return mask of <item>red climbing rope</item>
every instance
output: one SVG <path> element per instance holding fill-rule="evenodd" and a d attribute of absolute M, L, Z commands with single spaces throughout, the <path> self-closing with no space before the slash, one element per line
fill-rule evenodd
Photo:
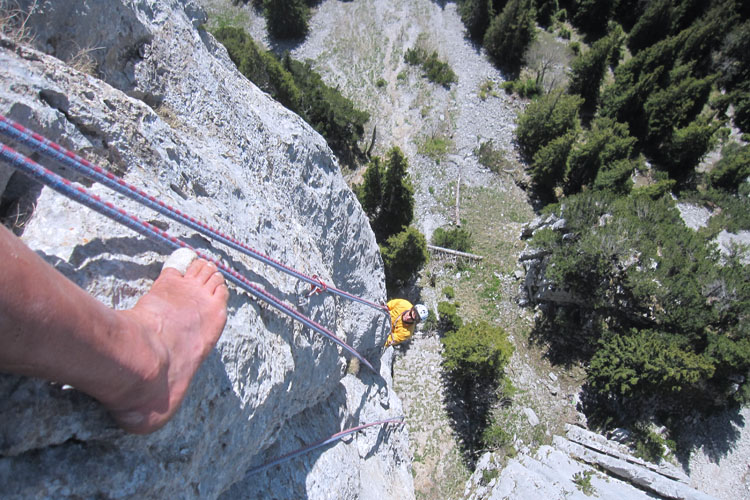
<path fill-rule="evenodd" d="M 48 186 L 54 190 L 132 229 L 142 235 L 165 245 L 172 249 L 183 247 L 192 249 L 200 257 L 214 263 L 222 274 L 231 282 L 308 327 L 335 342 L 356 357 L 375 373 L 378 373 L 371 364 L 360 354 L 330 331 L 313 320 L 298 312 L 293 308 L 250 281 L 242 275 L 223 263 L 191 247 L 186 243 L 148 223 L 143 221 L 108 202 L 101 200 L 98 196 L 88 193 L 83 187 L 75 185 L 70 181 L 61 177 L 0 142 L 0 159 L 18 170 Z"/>
<path fill-rule="evenodd" d="M 306 282 L 314 287 L 321 285 L 322 289 L 356 302 L 369 306 L 387 314 L 387 306 L 376 303 L 324 283 L 316 276 L 311 277 L 263 254 L 262 253 L 170 206 L 130 184 L 99 166 L 90 162 L 50 140 L 30 130 L 0 114 L 0 133 L 31 148 L 92 180 L 100 183 L 196 231 L 205 236 L 220 242 L 242 253 Z"/>

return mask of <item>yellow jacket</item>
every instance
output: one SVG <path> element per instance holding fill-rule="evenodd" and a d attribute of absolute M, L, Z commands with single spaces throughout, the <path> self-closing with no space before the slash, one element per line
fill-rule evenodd
<path fill-rule="evenodd" d="M 386 346 L 398 344 L 408 339 L 412 336 L 416 323 L 405 324 L 400 316 L 414 306 L 409 301 L 402 299 L 393 299 L 387 303 L 392 324 L 392 331 L 387 340 Z"/>

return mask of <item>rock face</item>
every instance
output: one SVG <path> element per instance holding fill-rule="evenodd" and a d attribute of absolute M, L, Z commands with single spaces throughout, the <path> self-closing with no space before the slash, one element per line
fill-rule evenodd
<path fill-rule="evenodd" d="M 336 161 L 321 136 L 246 80 L 235 69 L 223 48 L 199 26 L 206 20 L 193 2 L 173 0 L 48 0 L 39 3 L 27 24 L 35 34 L 34 45 L 55 57 L 0 39 L 0 112 L 114 172 L 159 199 L 291 267 L 378 303 L 385 300 L 382 262 L 365 214 L 342 178 Z M 118 429 L 94 400 L 57 384 L 0 374 L 0 481 L 4 498 L 169 498 L 414 498 L 407 434 L 404 426 L 372 427 L 349 438 L 253 476 L 245 475 L 251 468 L 348 427 L 401 415 L 401 403 L 391 388 L 389 360 L 377 360 L 386 332 L 386 316 L 368 307 L 323 294 L 299 301 L 308 288 L 297 280 L 202 237 L 95 184 L 89 190 L 233 266 L 251 280 L 331 330 L 364 355 L 383 373 L 349 374 L 340 348 L 239 290 L 231 290 L 228 322 L 218 345 L 199 371 L 180 411 L 167 426 L 150 436 L 129 436 Z M 149 287 L 168 251 L 99 215 L 0 166 L 3 218 L 14 220 L 24 241 L 55 267 L 109 306 L 128 309 Z M 94 76 L 73 69 L 61 60 L 78 62 Z"/>
<path fill-rule="evenodd" d="M 542 446 L 533 454 L 521 454 L 501 467 L 492 453 L 485 454 L 479 462 L 476 470 L 467 484 L 465 496 L 471 500 L 520 499 L 532 498 L 569 499 L 584 499 L 593 497 L 612 500 L 662 498 L 693 500 L 709 500 L 714 498 L 687 485 L 690 480 L 681 469 L 667 464 L 655 465 L 631 456 L 625 447 L 580 427 L 567 425 L 566 437 L 554 436 L 554 446 Z"/>

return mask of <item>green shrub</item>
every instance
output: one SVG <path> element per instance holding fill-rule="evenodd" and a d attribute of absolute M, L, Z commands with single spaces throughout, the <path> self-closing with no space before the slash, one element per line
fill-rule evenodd
<path fill-rule="evenodd" d="M 494 149 L 493 140 L 491 139 L 482 143 L 474 151 L 480 164 L 488 168 L 495 173 L 500 173 L 505 168 L 509 166 L 509 161 L 506 160 L 504 151 Z"/>
<path fill-rule="evenodd" d="M 499 473 L 498 469 L 492 469 L 490 470 L 486 469 L 482 471 L 481 485 L 487 485 L 493 480 L 499 477 Z"/>
<path fill-rule="evenodd" d="M 543 91 L 541 84 L 534 78 L 528 78 L 524 80 L 513 80 L 502 83 L 502 88 L 508 93 L 514 93 L 525 98 L 532 98 L 541 95 Z"/>
<path fill-rule="evenodd" d="M 472 245 L 472 239 L 471 232 L 465 229 L 459 227 L 455 227 L 448 230 L 441 228 L 437 228 L 432 235 L 432 244 L 438 246 L 464 252 L 470 252 Z"/>
<path fill-rule="evenodd" d="M 512 443 L 512 435 L 505 430 L 501 425 L 493 424 L 484 429 L 482 436 L 482 441 L 485 447 L 486 448 L 496 450 L 504 448 Z"/>
<path fill-rule="evenodd" d="M 720 160 L 709 174 L 709 181 L 711 185 L 725 190 L 737 192 L 738 188 L 745 182 L 750 174 L 750 145 L 741 146 L 734 142 L 729 144 L 722 149 L 722 156 Z"/>
<path fill-rule="evenodd" d="M 459 329 L 463 324 L 463 319 L 457 314 L 458 304 L 453 302 L 442 301 L 438 303 L 438 311 L 439 321 L 437 327 L 443 332 L 453 332 Z"/>
<path fill-rule="evenodd" d="M 410 227 L 405 230 L 388 238 L 385 244 L 380 246 L 381 253 L 384 261 L 386 284 L 391 289 L 401 285 L 414 277 L 427 261 L 428 255 L 425 238 L 416 228 Z"/>
<path fill-rule="evenodd" d="M 387 81 L 383 78 L 381 77 L 376 81 L 376 85 L 378 88 L 382 88 L 386 86 L 387 85 Z"/>
<path fill-rule="evenodd" d="M 490 96 L 497 97 L 497 94 L 494 89 L 494 83 L 490 80 L 485 80 L 480 86 L 479 95 L 480 99 L 485 100 Z"/>
<path fill-rule="evenodd" d="M 660 435 L 655 432 L 647 424 L 639 424 L 634 427 L 631 436 L 634 442 L 634 455 L 654 464 L 659 464 L 662 460 L 666 450 L 665 448 L 666 440 Z"/>
<path fill-rule="evenodd" d="M 588 469 L 587 471 L 581 472 L 574 474 L 573 479 L 574 483 L 581 492 L 588 496 L 594 495 L 595 491 L 591 483 L 591 478 L 594 472 Z"/>
<path fill-rule="evenodd" d="M 442 293 L 449 299 L 453 299 L 455 296 L 455 292 L 452 286 L 446 286 L 442 289 Z"/>
<path fill-rule="evenodd" d="M 443 367 L 459 380 L 476 381 L 482 380 L 498 382 L 502 377 L 506 366 L 513 351 L 513 347 L 502 328 L 485 322 L 471 322 L 460 327 L 457 331 L 448 333 L 443 339 Z"/>
<path fill-rule="evenodd" d="M 420 65 L 425 75 L 431 82 L 436 83 L 448 88 L 457 81 L 457 77 L 448 64 L 440 60 L 436 50 L 429 54 L 423 49 L 419 47 L 408 49 L 405 54 L 405 62 L 411 65 Z"/>

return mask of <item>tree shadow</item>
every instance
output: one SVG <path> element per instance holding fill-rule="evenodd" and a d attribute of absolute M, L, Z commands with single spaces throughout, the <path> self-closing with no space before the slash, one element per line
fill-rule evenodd
<path fill-rule="evenodd" d="M 491 424 L 491 413 L 494 406 L 498 403 L 499 399 L 495 381 L 491 380 L 476 380 L 458 377 L 450 373 L 443 373 L 442 378 L 443 388 L 443 404 L 450 420 L 451 427 L 456 437 L 464 462 L 469 469 L 473 470 L 479 457 L 484 450 L 483 439 L 484 430 Z"/>
<path fill-rule="evenodd" d="M 700 450 L 714 463 L 718 463 L 735 449 L 740 438 L 742 430 L 747 423 L 747 412 L 741 412 L 739 407 L 706 415 L 694 415 L 681 427 L 677 440 L 678 447 L 676 457 L 689 475 L 690 471 L 690 459 L 693 451 Z"/>
<path fill-rule="evenodd" d="M 536 318 L 529 338 L 532 344 L 543 349 L 545 357 L 554 365 L 561 366 L 569 369 L 576 365 L 588 362 L 594 353 L 592 346 L 592 338 L 599 338 L 601 334 L 601 326 L 598 322 L 593 320 L 593 314 L 585 308 L 571 305 L 561 306 L 551 303 L 544 303 L 541 308 L 542 314 Z"/>

